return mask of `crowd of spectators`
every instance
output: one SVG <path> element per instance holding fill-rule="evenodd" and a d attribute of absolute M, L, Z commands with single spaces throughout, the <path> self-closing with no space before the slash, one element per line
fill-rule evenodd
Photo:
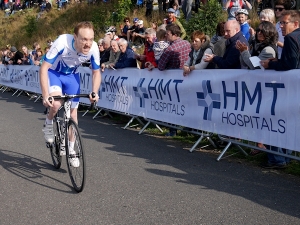
<path fill-rule="evenodd" d="M 155 21 L 148 28 L 144 28 L 144 21 L 137 18 L 130 19 L 129 17 L 124 18 L 124 24 L 120 26 L 120 32 L 113 26 L 108 28 L 104 36 L 98 42 L 101 70 L 104 71 L 108 69 L 139 68 L 151 71 L 157 69 L 161 71 L 171 69 L 181 69 L 184 77 L 197 76 L 196 70 L 205 69 L 257 69 L 261 68 L 279 70 L 281 71 L 300 68 L 300 31 L 299 27 L 300 19 L 300 11 L 290 10 L 288 2 L 281 0 L 277 0 L 274 9 L 266 9 L 261 12 L 259 25 L 251 28 L 247 21 L 248 12 L 246 8 L 251 9 L 251 5 L 248 1 L 228 0 L 226 5 L 228 12 L 228 20 L 217 24 L 216 33 L 212 38 L 200 30 L 196 30 L 192 33 L 190 42 L 186 40 L 186 32 L 176 16 L 176 7 L 166 9 L 167 16 L 159 26 Z M 47 48 L 42 50 L 38 43 L 34 43 L 31 51 L 25 46 L 20 50 L 13 46 L 7 46 L 2 51 L 2 63 L 17 65 L 40 65 L 43 60 L 43 55 L 47 52 Z M 283 156 L 275 156 L 270 154 L 267 167 L 284 167 L 288 161 Z M 254 56 L 258 57 L 261 61 L 260 67 L 253 66 L 249 58 Z M 169 136 L 176 136 L 176 130 L 170 128 Z M 267 147 L 261 143 L 257 144 L 261 147 Z M 47 47 L 52 45 L 49 39 Z M 179 4 L 175 0 L 172 4 Z M 284 148 L 278 151 L 285 152 Z M 88 62 L 83 66 L 89 66 Z M 140 47 L 142 51 L 137 51 Z M 253 151 L 253 155 L 258 153 Z M 278 22 L 276 23 L 275 14 Z"/>

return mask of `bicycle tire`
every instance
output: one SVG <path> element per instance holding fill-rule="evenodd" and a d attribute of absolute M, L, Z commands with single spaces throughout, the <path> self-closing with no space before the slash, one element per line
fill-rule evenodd
<path fill-rule="evenodd" d="M 60 138 L 58 124 L 56 123 L 56 119 L 54 119 L 53 125 L 54 137 L 54 141 L 51 145 L 50 143 L 50 150 L 51 156 L 53 163 L 54 167 L 57 169 L 59 169 L 61 166 L 61 160 L 62 158 L 60 154 Z"/>
<path fill-rule="evenodd" d="M 72 139 L 75 143 L 74 144 L 74 150 L 76 154 L 70 154 L 70 149 L 68 144 L 66 144 L 66 157 L 68 170 L 71 181 L 74 188 L 78 193 L 82 191 L 84 187 L 85 183 L 85 173 L 86 171 L 85 166 L 84 149 L 82 141 L 82 138 L 77 124 L 74 120 L 70 119 L 68 123 L 68 129 L 66 129 L 66 133 L 65 140 L 66 138 L 66 143 L 70 143 L 68 142 L 70 135 L 72 135 Z M 74 157 L 79 159 L 79 166 L 75 167 L 71 165 L 71 160 L 74 160 Z"/>

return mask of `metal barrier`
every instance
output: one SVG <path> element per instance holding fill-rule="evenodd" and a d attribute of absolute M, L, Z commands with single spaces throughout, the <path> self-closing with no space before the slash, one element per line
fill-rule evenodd
<path fill-rule="evenodd" d="M 250 148 L 256 150 L 281 156 L 288 158 L 293 159 L 300 161 L 300 157 L 296 151 L 289 150 L 285 149 L 281 151 L 281 148 L 277 148 L 276 146 L 272 146 L 264 145 L 270 148 L 264 148 L 258 147 L 256 142 L 253 142 L 236 138 L 220 135 L 217 136 L 223 141 L 227 142 L 227 144 L 220 154 L 217 159 L 217 161 L 219 161 L 223 158 L 225 158 L 233 155 L 238 153 L 233 153 L 229 155 L 225 156 L 224 155 L 227 151 L 231 145 L 233 145 L 237 146 L 238 150 L 244 154 L 244 155 L 248 156 L 248 155 L 242 147 Z M 274 147 L 278 150 L 274 151 Z M 273 151 L 271 148 L 273 147 Z"/>
<path fill-rule="evenodd" d="M 199 138 L 194 144 L 189 151 L 192 152 L 195 150 L 195 149 L 203 139 L 204 138 L 205 138 L 216 148 L 217 148 L 215 144 L 210 137 L 211 137 L 212 133 L 210 133 L 203 131 L 194 129 L 186 128 L 181 126 L 163 122 L 155 120 L 149 119 L 145 119 L 148 121 L 146 125 L 139 131 L 139 135 L 140 134 L 149 126 L 150 123 L 156 124 L 154 125 L 162 132 L 163 132 L 159 126 L 158 125 L 158 124 L 163 126 L 180 130 L 200 136 Z"/>
<path fill-rule="evenodd" d="M 285 150 L 281 151 L 281 149 L 274 146 L 270 146 L 267 148 L 261 148 L 256 145 L 257 143 L 232 137 L 217 134 L 221 141 L 227 142 L 227 144 L 219 155 L 216 160 L 219 161 L 223 159 L 236 154 L 240 152 L 246 156 L 249 156 L 246 152 L 242 147 L 250 148 L 264 152 L 273 154 L 281 156 L 300 161 L 300 153 L 290 150 Z M 125 129 L 136 119 L 142 127 L 138 134 L 142 134 L 147 127 L 152 123 L 162 132 L 163 132 L 159 125 L 184 131 L 193 134 L 200 136 L 194 144 L 189 151 L 193 152 L 203 139 L 207 139 L 214 148 L 218 148 L 211 138 L 213 134 L 205 131 L 188 128 L 177 125 L 151 119 L 142 118 L 148 122 L 146 124 L 137 116 L 126 113 L 121 112 L 114 110 L 102 108 L 97 108 L 97 112 L 93 117 L 93 119 L 97 118 L 100 113 L 102 117 L 103 116 L 107 115 L 113 118 L 113 116 L 109 113 L 111 112 L 130 117 L 130 119 L 127 123 L 122 129 Z M 8 90 L 13 90 L 12 96 L 19 92 L 18 96 L 25 92 L 30 98 L 30 100 L 35 98 L 36 103 L 42 96 L 37 93 L 29 94 L 28 92 L 19 89 L 15 90 L 11 89 L 10 87 L 4 86 L 0 86 L 0 90 L 3 93 Z M 238 148 L 238 152 L 233 153 L 228 155 L 225 155 L 228 150 L 233 144 Z M 90 110 L 86 110 L 82 116 L 85 116 Z M 86 105 L 87 104 L 79 103 L 82 105 Z M 101 114 L 104 110 L 105 114 Z M 274 151 L 275 147 L 278 151 Z M 271 148 L 273 147 L 273 150 Z"/>

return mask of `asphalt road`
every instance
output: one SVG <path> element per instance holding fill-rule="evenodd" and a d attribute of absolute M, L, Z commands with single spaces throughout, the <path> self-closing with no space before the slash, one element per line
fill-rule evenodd
<path fill-rule="evenodd" d="M 0 224 L 104 224 L 167 224 L 218 224 L 300 224 L 300 178 L 268 172 L 264 170 L 225 159 L 217 163 L 215 155 L 201 152 L 190 153 L 178 144 L 163 139 L 152 137 L 146 134 L 140 135 L 135 130 L 123 130 L 120 124 L 115 124 L 107 118 L 92 120 L 92 114 L 79 118 L 79 125 L 82 131 L 86 151 L 87 167 L 87 177 L 85 189 L 79 194 L 73 191 L 64 160 L 61 170 L 54 170 L 49 152 L 45 145 L 41 131 L 44 118 L 42 104 L 31 101 L 25 96 L 16 97 L 9 93 L 0 93 L 0 191 Z"/>

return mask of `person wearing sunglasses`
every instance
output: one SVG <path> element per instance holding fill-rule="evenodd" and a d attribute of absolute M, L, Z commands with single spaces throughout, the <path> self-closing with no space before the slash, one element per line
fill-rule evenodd
<path fill-rule="evenodd" d="M 124 23 L 124 25 L 120 26 L 121 32 L 121 34 L 117 36 L 119 36 L 119 38 L 121 38 L 127 39 L 127 33 L 131 26 L 130 22 L 130 18 L 129 17 L 125 17 L 123 21 Z"/>
<path fill-rule="evenodd" d="M 252 56 L 256 56 L 261 60 L 265 60 L 271 58 L 277 58 L 277 49 L 276 44 L 278 40 L 278 34 L 275 27 L 271 22 L 267 21 L 262 21 L 264 22 L 261 22 L 256 30 L 255 40 L 250 48 L 245 44 L 237 40 L 236 47 L 240 52 L 241 53 L 240 60 L 242 68 L 244 68 L 255 69 L 250 60 L 251 55 Z"/>

